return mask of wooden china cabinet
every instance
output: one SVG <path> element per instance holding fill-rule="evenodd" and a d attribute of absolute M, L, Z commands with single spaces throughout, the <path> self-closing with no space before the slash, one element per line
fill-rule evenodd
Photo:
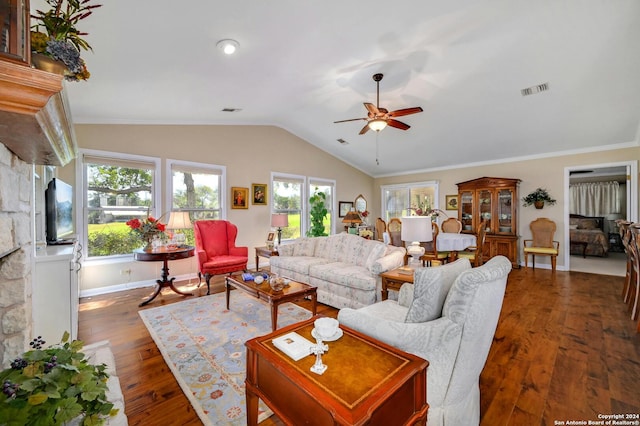
<path fill-rule="evenodd" d="M 518 195 L 519 179 L 486 177 L 458 183 L 458 196 L 459 200 L 458 217 L 463 225 L 462 233 L 475 233 L 482 220 L 486 220 L 486 237 L 483 249 L 483 257 L 485 261 L 494 256 L 503 255 L 511 261 L 514 268 L 519 268 L 520 264 L 519 258 L 518 213 L 517 207 L 519 200 Z"/>

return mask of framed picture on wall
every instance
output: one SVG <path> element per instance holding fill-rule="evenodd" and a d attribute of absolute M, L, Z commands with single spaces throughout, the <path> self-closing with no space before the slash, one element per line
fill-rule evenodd
<path fill-rule="evenodd" d="M 232 209 L 248 209 L 249 200 L 248 202 L 249 189 L 241 187 L 231 187 L 232 204 L 231 202 Z"/>
<path fill-rule="evenodd" d="M 446 195 L 446 210 L 457 210 L 458 208 L 458 196 L 457 194 L 455 195 Z"/>
<path fill-rule="evenodd" d="M 267 205 L 267 184 L 252 184 L 252 205 Z"/>
<path fill-rule="evenodd" d="M 351 202 L 339 201 L 339 217 L 345 217 L 348 212 L 353 208 L 353 202 Z"/>

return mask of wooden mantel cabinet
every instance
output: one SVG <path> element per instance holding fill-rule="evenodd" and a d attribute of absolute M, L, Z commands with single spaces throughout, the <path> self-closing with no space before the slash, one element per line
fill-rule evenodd
<path fill-rule="evenodd" d="M 475 233 L 480 223 L 486 219 L 486 237 L 483 249 L 483 256 L 485 261 L 494 256 L 503 255 L 511 261 L 514 268 L 519 268 L 520 264 L 519 258 L 518 213 L 518 198 L 519 179 L 487 177 L 483 177 L 473 180 L 457 183 L 459 203 L 458 218 L 463 223 L 463 233 Z"/>

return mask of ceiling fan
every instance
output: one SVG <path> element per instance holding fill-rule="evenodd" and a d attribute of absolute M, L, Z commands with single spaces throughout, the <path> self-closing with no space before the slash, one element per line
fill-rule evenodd
<path fill-rule="evenodd" d="M 364 105 L 368 112 L 368 116 L 366 117 L 351 119 L 336 121 L 333 123 L 338 123 L 362 120 L 366 120 L 367 124 L 363 127 L 359 133 L 361 135 L 365 133 L 370 129 L 378 132 L 388 126 L 403 130 L 407 130 L 411 126 L 394 119 L 397 117 L 418 113 L 424 110 L 420 107 L 405 108 L 389 112 L 387 109 L 379 107 L 379 84 L 383 77 L 383 74 L 378 73 L 373 75 L 373 79 L 377 84 L 377 98 L 376 105 L 364 102 Z"/>

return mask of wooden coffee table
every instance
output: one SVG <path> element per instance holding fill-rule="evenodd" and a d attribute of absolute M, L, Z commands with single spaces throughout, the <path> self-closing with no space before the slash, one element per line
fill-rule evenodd
<path fill-rule="evenodd" d="M 359 425 L 426 424 L 428 405 L 426 401 L 426 371 L 428 364 L 426 360 L 392 347 L 347 327 L 341 325 L 344 335 L 335 342 L 326 342 L 330 348 L 322 357 L 322 362 L 329 367 L 321 376 L 309 370 L 315 361 L 315 356 L 310 356 L 294 361 L 272 344 L 273 338 L 294 331 L 313 342 L 311 331 L 316 317 L 287 327 L 267 335 L 258 337 L 246 342 L 247 352 L 246 399 L 248 425 L 257 425 L 259 398 L 287 425 L 311 424 L 318 425 Z"/>
<path fill-rule="evenodd" d="M 308 297 L 312 298 L 312 314 L 316 316 L 317 308 L 317 288 L 304 283 L 292 281 L 281 291 L 276 291 L 272 290 L 267 280 L 258 285 L 253 281 L 243 281 L 241 273 L 227 276 L 225 280 L 226 294 L 226 308 L 229 309 L 230 305 L 230 296 L 231 288 L 234 287 L 269 303 L 271 308 L 272 329 L 274 332 L 277 328 L 278 305 L 299 300 Z"/>

